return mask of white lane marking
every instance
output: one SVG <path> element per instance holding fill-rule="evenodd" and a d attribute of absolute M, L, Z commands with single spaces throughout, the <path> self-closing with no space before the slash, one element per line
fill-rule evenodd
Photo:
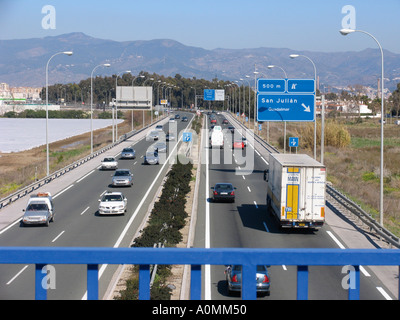
<path fill-rule="evenodd" d="M 21 223 L 21 219 L 19 219 L 15 221 L 11 224 L 5 228 L 0 231 L 0 235 L 12 227 L 18 223 Z"/>
<path fill-rule="evenodd" d="M 287 267 L 284 265 L 282 265 L 283 270 L 286 271 L 287 271 Z"/>
<path fill-rule="evenodd" d="M 82 177 L 78 180 L 76 182 L 78 183 L 87 177 L 95 171 L 96 170 L 93 170 L 91 171 Z"/>
<path fill-rule="evenodd" d="M 65 192 L 69 189 L 73 187 L 74 185 L 73 184 L 71 185 L 60 192 L 54 196 L 53 195 L 53 199 L 57 198 L 58 196 Z"/>
<path fill-rule="evenodd" d="M 265 228 L 268 233 L 269 231 L 269 230 L 265 222 L 263 222 Z"/>
<path fill-rule="evenodd" d="M 9 280 L 6 284 L 7 285 L 11 284 L 23 271 L 29 266 L 27 265 L 21 269 L 13 278 Z"/>
<path fill-rule="evenodd" d="M 206 189 L 206 196 L 205 229 L 205 247 L 206 249 L 210 248 L 210 215 L 209 200 L 208 202 L 209 196 L 209 163 L 208 165 L 209 159 L 209 150 L 210 149 L 206 148 L 206 181 L 205 185 Z M 211 270 L 210 265 L 205 265 L 205 278 L 204 282 L 205 286 L 205 300 L 211 300 Z M 206 124 L 206 128 L 207 130 L 207 126 Z"/>
<path fill-rule="evenodd" d="M 335 242 L 341 249 L 345 249 L 344 245 L 331 233 L 333 232 L 327 231 L 328 234 Z"/>
<path fill-rule="evenodd" d="M 247 186 L 248 191 L 251 192 L 251 190 L 249 186 Z"/>
<path fill-rule="evenodd" d="M 394 300 L 388 295 L 390 294 L 387 294 L 385 290 L 381 287 L 377 287 L 377 290 L 383 295 L 386 300 Z"/>
<path fill-rule="evenodd" d="M 256 201 L 253 201 L 256 208 L 258 209 L 258 206 Z"/>
<path fill-rule="evenodd" d="M 331 233 L 333 232 L 327 231 L 328 234 L 335 242 L 341 249 L 345 249 L 345 246 Z M 360 265 L 360 271 L 365 275 L 363 276 L 370 277 L 370 275 L 364 267 Z"/>
<path fill-rule="evenodd" d="M 90 207 L 89 206 L 79 215 L 83 215 Z"/>
<path fill-rule="evenodd" d="M 53 244 L 65 231 L 64 229 L 59 235 L 52 240 Z"/>

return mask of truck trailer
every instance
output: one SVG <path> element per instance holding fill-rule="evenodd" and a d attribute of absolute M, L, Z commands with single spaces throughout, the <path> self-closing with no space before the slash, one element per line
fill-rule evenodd
<path fill-rule="evenodd" d="M 313 228 L 317 229 L 323 226 L 325 219 L 325 200 L 326 168 L 324 165 L 305 154 L 270 154 L 269 161 L 269 167 L 265 175 L 265 179 L 267 182 L 267 210 L 277 218 L 282 228 Z"/>

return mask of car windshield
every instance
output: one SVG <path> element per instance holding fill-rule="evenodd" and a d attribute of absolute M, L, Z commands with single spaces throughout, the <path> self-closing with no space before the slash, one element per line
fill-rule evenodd
<path fill-rule="evenodd" d="M 157 156 L 157 153 L 155 152 L 146 152 L 146 157 L 152 157 Z"/>
<path fill-rule="evenodd" d="M 107 162 L 112 162 L 116 160 L 113 158 L 106 158 L 102 161 Z"/>
<path fill-rule="evenodd" d="M 115 176 L 125 176 L 129 175 L 129 171 L 116 171 L 115 174 Z"/>
<path fill-rule="evenodd" d="M 48 210 L 48 208 L 46 204 L 42 203 L 43 204 L 39 203 L 32 203 L 28 205 L 27 211 L 44 211 Z"/>
<path fill-rule="evenodd" d="M 231 190 L 232 189 L 232 185 L 230 184 L 218 184 L 215 186 L 215 190 L 216 189 Z"/>
<path fill-rule="evenodd" d="M 127 149 L 123 149 L 123 152 L 133 152 L 133 149 L 125 148 Z"/>
<path fill-rule="evenodd" d="M 122 195 L 118 194 L 107 194 L 103 196 L 102 201 L 103 202 L 118 201 L 122 201 L 123 199 Z"/>

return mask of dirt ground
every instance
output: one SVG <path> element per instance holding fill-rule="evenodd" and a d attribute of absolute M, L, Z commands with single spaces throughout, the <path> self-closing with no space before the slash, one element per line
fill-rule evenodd
<path fill-rule="evenodd" d="M 26 151 L 7 153 L 0 153 L 0 198 L 3 198 L 19 189 L 32 183 L 36 180 L 43 178 L 46 174 L 46 146 L 44 145 Z M 49 144 L 50 172 L 56 171 L 90 154 L 90 132 L 76 136 Z M 93 141 L 95 151 L 106 146 L 112 142 L 112 126 L 106 128 L 95 130 Z M 118 125 L 118 135 L 122 135 L 132 130 L 130 113 L 128 111 L 126 120 L 122 123 Z M 140 121 L 134 117 L 136 131 L 142 127 L 142 120 L 140 111 Z M 146 124 L 150 120 L 146 118 Z"/>

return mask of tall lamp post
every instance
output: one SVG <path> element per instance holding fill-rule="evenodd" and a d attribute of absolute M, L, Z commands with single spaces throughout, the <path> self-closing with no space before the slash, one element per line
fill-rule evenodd
<path fill-rule="evenodd" d="M 380 166 L 380 223 L 383 228 L 383 171 L 384 157 L 383 159 L 384 151 L 384 56 L 382 47 L 378 40 L 371 34 L 365 31 L 360 30 L 346 29 L 341 29 L 340 32 L 342 35 L 346 35 L 350 33 L 359 32 L 366 34 L 375 40 L 380 50 L 381 54 L 381 135 Z"/>
<path fill-rule="evenodd" d="M 110 67 L 110 64 L 109 63 L 103 64 L 102 64 L 95 66 L 91 73 L 91 113 L 90 111 L 91 117 L 90 125 L 91 137 L 91 155 L 93 152 L 93 74 L 96 69 L 102 66 L 105 67 Z"/>
<path fill-rule="evenodd" d="M 314 68 L 314 159 L 316 159 L 316 103 L 315 98 L 316 92 L 316 88 L 317 74 L 316 67 L 313 61 L 308 57 L 304 55 L 295 54 L 291 54 L 290 57 L 291 58 L 293 59 L 299 57 L 303 57 L 309 60 L 312 64 Z"/>
<path fill-rule="evenodd" d="M 47 177 L 49 174 L 49 150 L 48 131 L 48 67 L 51 60 L 51 59 L 57 55 L 64 54 L 70 56 L 74 53 L 71 51 L 62 51 L 64 52 L 59 52 L 50 57 L 46 65 L 46 169 Z"/>

